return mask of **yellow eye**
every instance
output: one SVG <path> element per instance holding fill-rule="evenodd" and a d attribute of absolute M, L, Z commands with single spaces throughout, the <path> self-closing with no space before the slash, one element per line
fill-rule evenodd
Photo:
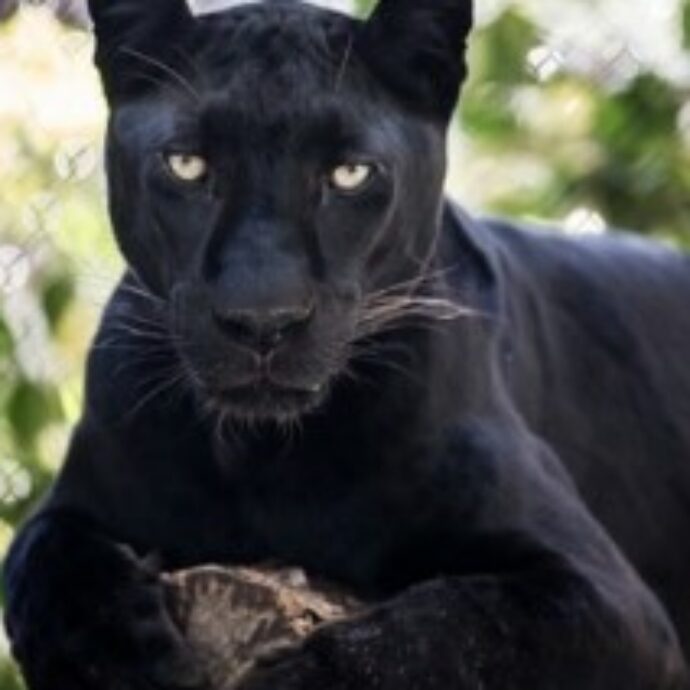
<path fill-rule="evenodd" d="M 347 164 L 339 166 L 331 172 L 330 181 L 333 187 L 339 191 L 348 192 L 352 192 L 356 191 L 365 185 L 372 177 L 374 170 L 373 166 L 367 164 L 359 163 L 357 164 Z"/>
<path fill-rule="evenodd" d="M 203 157 L 193 154 L 175 153 L 166 155 L 165 159 L 168 167 L 173 176 L 182 181 L 189 183 L 201 181 L 206 175 L 208 171 L 208 165 L 206 161 Z"/>

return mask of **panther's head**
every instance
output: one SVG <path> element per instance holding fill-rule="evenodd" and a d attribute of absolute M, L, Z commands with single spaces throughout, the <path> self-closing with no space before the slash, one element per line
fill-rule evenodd
<path fill-rule="evenodd" d="M 165 307 L 163 317 L 187 372 L 203 399 L 238 417 L 260 419 L 294 417 L 322 402 L 332 380 L 344 369 L 358 341 L 387 325 L 432 255 L 442 206 L 446 130 L 465 71 L 465 41 L 471 25 L 471 0 L 382 0 L 367 22 L 291 0 L 250 3 L 211 15 L 193 17 L 183 0 L 89 0 L 97 38 L 97 60 L 111 112 L 108 139 L 108 167 L 111 213 L 117 239 L 134 275 Z"/>

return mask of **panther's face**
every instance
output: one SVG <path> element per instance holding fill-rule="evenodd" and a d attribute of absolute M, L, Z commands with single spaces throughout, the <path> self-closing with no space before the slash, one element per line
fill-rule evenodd
<path fill-rule="evenodd" d="M 368 24 L 296 2 L 266 2 L 194 19 L 180 0 L 91 0 L 99 44 L 97 58 L 111 106 L 108 153 L 111 211 L 119 244 L 137 278 L 166 304 L 163 317 L 191 383 L 205 402 L 239 418 L 282 419 L 297 416 L 322 403 L 334 378 L 342 373 L 360 341 L 386 323 L 386 298 L 419 274 L 432 252 L 441 204 L 445 162 L 445 128 L 463 69 L 462 48 L 471 12 L 460 2 L 437 2 L 438 8 L 412 9 L 390 16 L 387 2 Z M 454 43 L 439 32 L 452 26 Z"/>

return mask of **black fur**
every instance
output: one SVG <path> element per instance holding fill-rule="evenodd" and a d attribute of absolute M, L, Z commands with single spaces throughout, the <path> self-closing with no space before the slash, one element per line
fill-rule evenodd
<path fill-rule="evenodd" d="M 405 101 L 407 106 L 426 114 L 446 119 L 454 108 L 462 81 L 466 75 L 466 66 L 464 58 L 466 38 L 472 25 L 473 12 L 472 3 L 455 0 L 438 0 L 426 3 L 415 0 L 381 0 L 374 14 L 362 29 L 357 38 L 357 49 L 363 57 L 369 69 L 376 74 Z"/>
<path fill-rule="evenodd" d="M 213 562 L 249 564 L 280 561 L 343 584 L 373 605 L 370 615 L 321 630 L 297 650 L 257 669 L 241 690 L 688 690 L 685 654 L 689 651 L 690 497 L 690 370 L 685 353 L 690 333 L 690 264 L 681 254 L 632 239 L 570 240 L 496 221 L 472 219 L 443 198 L 445 127 L 464 72 L 463 47 L 471 20 L 469 2 L 383 2 L 368 24 L 285 0 L 192 19 L 180 1 L 91 0 L 99 44 L 97 57 L 112 110 L 108 160 L 111 212 L 116 235 L 130 267 L 109 304 L 90 356 L 85 410 L 56 486 L 13 544 L 5 569 L 8 631 L 31 690 L 138 690 L 204 687 L 166 612 L 156 570 Z M 174 181 L 163 159 L 170 151 L 204 155 L 211 172 L 193 185 Z M 339 192 L 330 181 L 330 171 L 345 162 L 370 164 L 372 175 L 356 193 Z"/>

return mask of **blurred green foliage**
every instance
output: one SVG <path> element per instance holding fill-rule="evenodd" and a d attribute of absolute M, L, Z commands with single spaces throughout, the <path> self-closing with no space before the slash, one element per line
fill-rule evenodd
<path fill-rule="evenodd" d="M 542 169 L 537 183 L 521 189 L 519 185 L 503 190 L 489 200 L 492 211 L 541 219 L 563 219 L 576 208 L 590 209 L 614 226 L 667 239 L 686 245 L 690 242 L 690 145 L 686 87 L 670 82 L 623 49 L 591 74 L 569 71 L 565 65 L 551 78 L 541 81 L 537 69 L 530 69 L 528 57 L 540 40 L 535 26 L 516 10 L 509 10 L 479 31 L 472 46 L 471 75 L 460 109 L 461 124 L 481 155 L 494 155 L 497 161 L 532 160 Z M 607 81 L 617 69 L 629 70 L 628 80 L 607 88 Z"/>
<path fill-rule="evenodd" d="M 60 462 L 80 408 L 83 359 L 100 307 L 120 266 L 107 230 L 98 145 L 104 120 L 95 76 L 88 66 L 90 46 L 80 34 L 51 24 L 42 11 L 33 8 L 0 28 L 0 80 L 17 85 L 0 93 L 0 316 L 0 552 L 6 547 L 16 526 L 46 488 Z M 603 221 L 690 247 L 690 109 L 686 84 L 623 49 L 596 64 L 582 65 L 551 45 L 543 27 L 518 1 L 482 22 L 471 41 L 470 75 L 458 113 L 450 183 L 453 193 L 473 207 L 534 219 L 563 221 L 571 232 L 601 231 Z M 18 690 L 20 683 L 10 662 L 0 661 L 0 690 Z M 677 7 L 685 48 L 690 47 L 690 1 Z M 62 54 L 36 60 L 34 45 L 58 46 Z M 56 89 L 75 88 L 81 83 L 82 92 L 59 93 L 54 101 L 43 100 Z M 86 97 L 93 114 L 86 124 L 80 120 L 84 107 Z M 372 2 L 358 0 L 359 11 L 367 12 Z M 56 123 L 56 106 L 68 109 Z M 79 103 L 71 116 L 68 106 L 73 101 Z"/>

